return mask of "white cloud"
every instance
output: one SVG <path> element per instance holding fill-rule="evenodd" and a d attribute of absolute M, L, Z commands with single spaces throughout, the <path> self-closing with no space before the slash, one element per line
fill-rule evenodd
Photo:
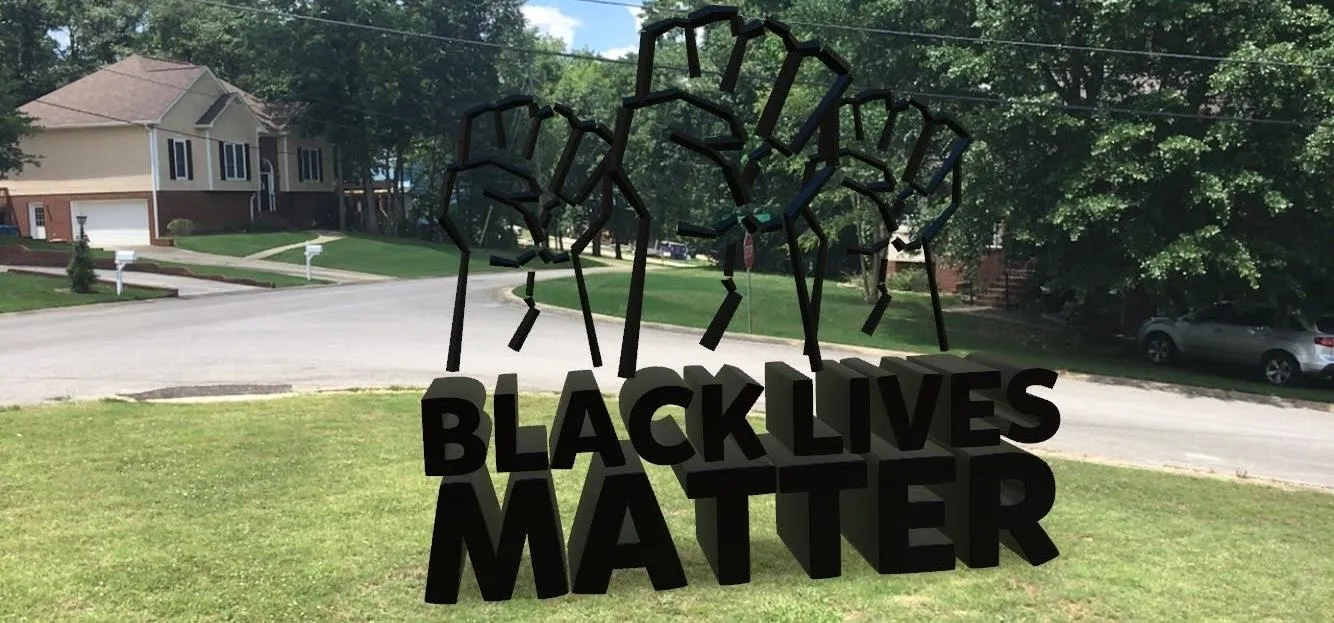
<path fill-rule="evenodd" d="M 565 14 L 558 7 L 527 4 L 520 8 L 527 22 L 544 34 L 561 39 L 567 49 L 572 48 L 575 32 L 582 24 L 579 20 Z"/>
<path fill-rule="evenodd" d="M 63 50 L 67 49 L 70 43 L 69 34 L 69 30 L 66 28 L 59 28 L 48 31 L 47 35 L 55 40 L 58 49 Z"/>
<path fill-rule="evenodd" d="M 627 9 L 634 21 L 635 27 L 635 31 L 638 32 L 642 29 L 644 20 L 644 10 L 639 7 L 627 7 Z"/>
<path fill-rule="evenodd" d="M 626 55 L 638 52 L 638 46 L 636 45 L 615 48 L 603 51 L 598 54 L 600 57 L 610 59 L 619 59 L 625 57 Z"/>
<path fill-rule="evenodd" d="M 635 32 L 638 33 L 643 29 L 645 16 L 643 8 L 638 7 L 626 7 L 634 22 L 635 28 Z M 695 34 L 697 42 L 703 42 L 706 31 L 706 28 L 695 28 Z M 682 31 L 675 31 L 667 36 L 669 36 L 681 41 L 684 37 Z"/>

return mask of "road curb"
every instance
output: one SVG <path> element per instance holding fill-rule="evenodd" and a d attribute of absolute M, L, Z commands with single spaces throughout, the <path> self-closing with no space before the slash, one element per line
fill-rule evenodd
<path fill-rule="evenodd" d="M 1139 388 L 1233 401 L 1247 402 L 1272 406 L 1309 409 L 1334 414 L 1334 403 L 1330 403 L 1179 384 L 1125 377 L 1117 377 L 1066 370 L 1056 370 L 1065 378 L 1107 385 L 1133 386 Z M 933 353 L 925 353 L 877 349 L 859 346 L 822 342 L 821 348 L 839 349 L 874 356 L 887 356 L 904 357 Z M 762 343 L 802 346 L 802 340 L 744 334 L 729 334 L 725 339 Z M 643 321 L 642 326 L 698 337 L 702 329 L 664 323 Z M 496 290 L 496 299 L 506 304 L 525 305 L 523 299 L 512 292 L 514 286 Z M 545 304 L 538 306 L 541 311 L 583 317 L 580 310 Z M 594 313 L 593 317 L 598 320 L 623 322 L 625 318 Z"/>

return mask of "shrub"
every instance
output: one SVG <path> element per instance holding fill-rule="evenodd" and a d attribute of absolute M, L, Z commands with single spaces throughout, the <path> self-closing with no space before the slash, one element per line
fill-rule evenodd
<path fill-rule="evenodd" d="M 904 266 L 900 265 L 894 274 L 890 275 L 886 280 L 888 288 L 892 290 L 914 292 L 925 292 L 929 290 L 927 275 L 922 265 L 912 265 Z"/>
<path fill-rule="evenodd" d="M 166 228 L 169 236 L 174 237 L 183 237 L 193 235 L 195 228 L 194 224 L 190 219 L 184 218 L 177 218 L 169 222 Z"/>
<path fill-rule="evenodd" d="M 71 282 L 71 291 L 78 294 L 86 294 L 92 292 L 92 287 L 97 279 L 94 267 L 93 257 L 86 238 L 80 237 L 76 242 L 66 272 Z"/>

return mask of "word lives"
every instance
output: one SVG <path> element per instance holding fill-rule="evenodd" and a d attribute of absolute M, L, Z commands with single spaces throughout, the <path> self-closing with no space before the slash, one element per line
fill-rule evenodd
<path fill-rule="evenodd" d="M 983 354 L 961 358 L 944 354 L 882 359 L 878 365 L 857 359 L 826 361 L 814 379 L 779 361 L 766 364 L 764 386 L 733 365 L 712 374 L 701 366 L 644 369 L 623 383 L 616 408 L 629 440 L 620 439 L 591 370 L 569 372 L 549 436 L 543 425 L 519 426 L 517 375 L 500 375 L 493 398 L 494 422 L 484 410 L 486 390 L 480 381 L 465 377 L 436 378 L 421 400 L 425 473 L 441 478 L 425 592 L 427 603 L 456 604 L 467 555 L 485 601 L 512 598 L 526 541 L 538 598 L 606 593 L 614 569 L 644 568 L 656 591 L 684 587 L 688 580 L 643 462 L 670 467 L 695 509 L 695 536 L 719 584 L 746 584 L 751 578 L 749 497 L 776 494 L 776 534 L 812 580 L 841 575 L 841 539 L 847 539 L 870 566 L 883 575 L 950 570 L 961 560 L 969 568 L 997 566 L 1001 544 L 1034 566 L 1058 557 L 1058 550 L 1039 523 L 1053 507 L 1056 483 L 1045 461 L 1001 439 L 1030 444 L 1052 438 L 1061 419 L 1055 404 L 1028 391 L 1033 386 L 1053 387 L 1058 374 L 1048 369 L 1026 369 Z M 581 452 L 592 454 L 568 539 L 563 533 L 551 470 L 570 470 Z M 511 474 L 500 505 L 485 462 L 494 447 L 496 469 Z M 766 391 L 765 434 L 757 433 L 747 415 Z M 668 405 L 685 408 L 684 430 L 673 417 L 653 417 Z"/>

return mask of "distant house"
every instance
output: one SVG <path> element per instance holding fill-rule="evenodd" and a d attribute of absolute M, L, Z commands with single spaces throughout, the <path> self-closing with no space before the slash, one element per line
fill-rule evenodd
<path fill-rule="evenodd" d="M 40 166 L 31 166 L 5 181 L 21 235 L 37 239 L 70 240 L 77 234 L 76 216 L 86 215 L 85 231 L 94 247 L 158 244 L 172 219 L 189 218 L 200 231 L 242 228 L 258 220 L 275 220 L 301 227 L 336 210 L 332 147 L 324 138 L 300 135 L 291 124 L 297 106 L 264 102 L 217 77 L 207 67 L 132 55 L 19 108 L 34 119 L 40 131 L 21 142 L 21 149 L 40 158 Z"/>

